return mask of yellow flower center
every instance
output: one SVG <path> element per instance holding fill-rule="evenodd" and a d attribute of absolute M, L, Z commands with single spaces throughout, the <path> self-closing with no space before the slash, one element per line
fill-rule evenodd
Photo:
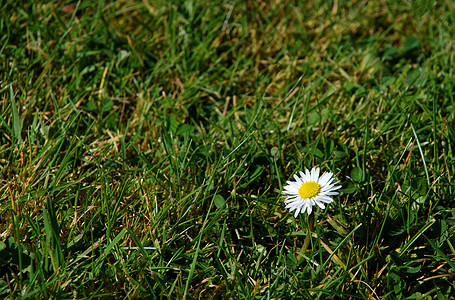
<path fill-rule="evenodd" d="M 313 181 L 309 181 L 301 185 L 301 186 L 298 191 L 298 194 L 303 198 L 311 198 L 315 196 L 319 193 L 320 188 L 319 184 Z"/>

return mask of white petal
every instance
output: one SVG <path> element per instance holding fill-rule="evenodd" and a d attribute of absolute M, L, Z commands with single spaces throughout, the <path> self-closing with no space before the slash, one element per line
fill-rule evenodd
<path fill-rule="evenodd" d="M 298 208 L 297 208 L 294 214 L 294 216 L 296 219 L 299 213 L 300 213 L 300 209 Z"/>
<path fill-rule="evenodd" d="M 297 188 L 293 186 L 285 186 L 284 189 L 284 191 L 289 193 L 298 194 L 298 188 Z"/>
<path fill-rule="evenodd" d="M 329 192 L 325 193 L 325 195 L 330 196 L 334 195 L 338 195 L 340 193 L 336 192 Z"/>
<path fill-rule="evenodd" d="M 308 205 L 307 208 L 308 215 L 310 215 L 312 212 L 312 205 Z"/>
<path fill-rule="evenodd" d="M 327 196 L 320 196 L 318 200 L 325 203 L 332 203 L 333 201 L 333 199 Z"/>
<path fill-rule="evenodd" d="M 296 198 L 289 198 L 285 199 L 284 203 L 288 205 L 295 202 L 296 202 Z"/>
<path fill-rule="evenodd" d="M 297 208 L 289 205 L 287 205 L 286 208 L 291 212 Z"/>
<path fill-rule="evenodd" d="M 302 184 L 301 182 L 293 182 L 292 186 L 297 190 L 299 189 Z"/>
<path fill-rule="evenodd" d="M 340 188 L 342 186 L 327 185 L 325 186 L 322 188 L 321 187 L 321 192 L 331 191 L 332 190 L 336 190 Z"/>
<path fill-rule="evenodd" d="M 320 201 L 316 201 L 317 207 L 318 205 L 321 209 L 325 209 L 325 205 Z"/>
<path fill-rule="evenodd" d="M 294 179 L 295 179 L 297 183 L 300 183 L 300 179 L 295 173 L 294 175 Z"/>
<path fill-rule="evenodd" d="M 307 169 L 305 169 L 305 173 L 308 180 L 306 181 L 310 181 L 311 179 L 311 174 L 309 170 Z"/>
<path fill-rule="evenodd" d="M 331 189 L 336 190 L 342 187 L 340 184 L 339 186 L 335 186 Z"/>
<path fill-rule="evenodd" d="M 285 204 L 298 203 L 300 202 L 300 198 L 298 197 L 289 197 L 289 198 L 285 200 Z"/>
<path fill-rule="evenodd" d="M 301 171 L 298 173 L 300 173 L 301 179 L 304 184 L 305 182 L 309 181 L 309 178 L 307 178 L 307 175 Z"/>
<path fill-rule="evenodd" d="M 313 168 L 312 173 L 313 176 L 312 181 L 317 182 L 318 182 L 318 177 L 319 179 L 320 170 L 318 166 L 317 168 Z"/>
<path fill-rule="evenodd" d="M 324 173 L 320 178 L 318 183 L 322 186 L 328 185 L 327 184 L 331 176 L 330 174 L 332 173 L 328 173 L 324 172 Z"/>

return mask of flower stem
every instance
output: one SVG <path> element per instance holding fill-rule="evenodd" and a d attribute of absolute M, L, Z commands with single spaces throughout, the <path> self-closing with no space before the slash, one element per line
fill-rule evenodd
<path fill-rule="evenodd" d="M 298 252 L 297 259 L 298 264 L 300 264 L 302 262 L 304 253 L 305 253 L 310 243 L 311 237 L 311 233 L 314 229 L 314 213 L 311 213 L 309 216 L 309 227 L 307 235 L 304 241 L 304 243 L 300 251 Z"/>

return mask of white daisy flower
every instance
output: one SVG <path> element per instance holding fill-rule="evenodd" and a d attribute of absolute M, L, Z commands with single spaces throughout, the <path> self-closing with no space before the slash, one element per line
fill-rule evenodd
<path fill-rule="evenodd" d="M 320 168 L 313 168 L 311 172 L 306 169 L 304 174 L 301 170 L 300 173 L 300 177 L 294 174 L 295 181 L 287 181 L 287 184 L 284 188 L 285 200 L 286 207 L 291 211 L 295 211 L 294 216 L 297 217 L 299 213 L 304 213 L 306 210 L 309 216 L 312 212 L 313 206 L 317 205 L 322 209 L 326 208 L 324 203 L 330 203 L 334 201 L 330 196 L 336 195 L 339 193 L 334 191 L 342 187 L 336 185 L 340 181 L 334 182 L 333 173 L 329 172 L 324 172 L 319 178 Z"/>

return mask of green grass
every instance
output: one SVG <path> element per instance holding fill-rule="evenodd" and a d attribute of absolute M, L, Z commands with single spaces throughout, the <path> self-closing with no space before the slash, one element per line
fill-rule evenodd
<path fill-rule="evenodd" d="M 455 211 L 454 206 L 455 141 L 454 58 L 455 6 L 451 1 L 316 1 L 265 1 L 223 1 L 222 5 L 211 1 L 109 1 L 51 2 L 7 1 L 0 12 L 0 297 L 51 299 L 141 298 L 208 299 L 446 299 L 455 294 Z M 297 256 L 308 230 L 308 216 L 295 217 L 285 209 L 281 190 L 297 171 L 315 166 L 333 172 L 343 187 L 327 210 L 316 210 L 316 228 L 302 262 Z"/>

